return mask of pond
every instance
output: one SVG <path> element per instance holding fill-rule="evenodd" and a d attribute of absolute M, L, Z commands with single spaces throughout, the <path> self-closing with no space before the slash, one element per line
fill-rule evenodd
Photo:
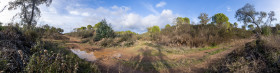
<path fill-rule="evenodd" d="M 71 49 L 71 50 L 74 54 L 78 55 L 79 58 L 84 59 L 88 61 L 95 61 L 96 59 L 95 54 L 94 56 L 94 52 L 91 52 L 83 51 L 79 49 Z"/>

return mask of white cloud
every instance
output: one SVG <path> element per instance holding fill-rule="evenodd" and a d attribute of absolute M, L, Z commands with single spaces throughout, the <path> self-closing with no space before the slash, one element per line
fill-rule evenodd
<path fill-rule="evenodd" d="M 162 7 L 166 5 L 166 2 L 161 2 L 157 4 L 156 3 L 156 7 Z"/>
<path fill-rule="evenodd" d="M 230 8 L 232 7 L 227 7 L 227 11 L 229 12 L 234 11 Z"/>
<path fill-rule="evenodd" d="M 75 15 L 79 15 L 81 14 L 77 11 L 69 11 L 70 14 Z"/>
<path fill-rule="evenodd" d="M 155 14 L 159 14 L 159 12 L 152 6 L 154 5 L 148 4 L 143 5 L 150 11 L 154 13 Z"/>
<path fill-rule="evenodd" d="M 82 13 L 82 16 L 89 16 L 89 13 L 85 12 L 86 13 Z"/>
<path fill-rule="evenodd" d="M 123 31 L 130 30 L 135 32 L 140 33 L 146 32 L 146 28 L 151 26 L 156 25 L 160 26 L 162 28 L 167 24 L 168 24 L 172 23 L 174 18 L 178 16 L 177 14 L 173 14 L 172 10 L 165 9 L 160 12 L 158 12 L 153 8 L 150 10 L 154 10 L 154 14 L 145 15 L 141 15 L 137 13 L 131 12 L 129 12 L 130 8 L 131 7 L 123 6 L 118 6 L 114 5 L 114 6 L 108 8 L 102 7 L 93 8 L 85 7 L 87 5 L 79 4 L 72 4 L 76 2 L 72 0 L 71 1 L 65 0 L 55 0 L 50 7 L 42 6 L 40 6 L 42 14 L 40 19 L 39 22 L 40 25 L 49 24 L 49 25 L 61 28 L 65 30 L 65 32 L 69 32 L 73 30 L 74 28 L 78 28 L 82 26 L 91 25 L 93 25 L 97 23 L 103 19 L 106 19 L 108 23 L 111 23 L 112 28 L 117 31 Z M 8 11 L 4 13 L 0 13 L 1 19 L 0 17 L 0 21 L 6 21 L 3 23 L 7 23 L 5 22 L 11 20 L 4 20 L 11 18 L 6 14 L 11 14 L 12 16 L 16 13 L 8 13 L 11 11 Z M 2 16 L 5 16 L 5 19 L 2 19 Z"/>

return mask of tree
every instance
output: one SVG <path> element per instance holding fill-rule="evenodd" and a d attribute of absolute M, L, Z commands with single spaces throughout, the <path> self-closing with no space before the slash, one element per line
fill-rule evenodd
<path fill-rule="evenodd" d="M 90 30 L 94 29 L 93 28 L 91 25 L 87 25 L 87 29 Z"/>
<path fill-rule="evenodd" d="M 171 27 L 168 23 L 165 27 L 166 28 L 170 28 Z"/>
<path fill-rule="evenodd" d="M 110 38 L 110 37 L 114 38 L 115 36 L 115 34 L 113 30 L 109 25 L 109 23 L 108 25 L 105 19 L 101 21 L 99 26 L 98 27 L 96 31 L 96 34 L 95 41 L 98 41 L 104 38 Z"/>
<path fill-rule="evenodd" d="M 43 4 L 47 4 L 45 5 L 48 6 L 51 4 L 52 0 L 14 0 L 16 1 L 9 2 L 9 5 L 8 10 L 16 10 L 17 8 L 21 8 L 21 12 L 16 15 L 19 16 L 20 16 L 21 20 L 25 25 L 26 23 L 29 29 L 30 29 L 31 26 L 36 26 L 37 22 L 36 23 L 36 18 L 39 18 L 41 13 L 39 8 L 38 6 Z"/>
<path fill-rule="evenodd" d="M 276 24 L 275 26 L 277 30 L 280 30 L 280 24 Z"/>
<path fill-rule="evenodd" d="M 185 18 L 179 17 L 177 17 L 176 20 L 177 25 L 188 24 L 190 24 L 190 19 L 186 17 Z"/>
<path fill-rule="evenodd" d="M 227 24 L 229 19 L 226 15 L 222 13 L 217 13 L 219 14 L 215 14 L 212 18 L 212 21 L 217 24 L 218 27 L 227 27 L 228 25 Z"/>
<path fill-rule="evenodd" d="M 0 22 L 0 30 L 2 30 L 2 24 L 4 23 Z"/>
<path fill-rule="evenodd" d="M 100 22 L 96 24 L 95 24 L 93 28 L 95 30 L 97 30 L 97 27 L 98 29 L 101 24 L 101 22 Z"/>
<path fill-rule="evenodd" d="M 270 35 L 271 34 L 273 33 L 271 32 L 272 30 L 270 26 L 265 25 L 263 26 L 262 27 L 262 32 L 261 33 L 266 36 Z"/>
<path fill-rule="evenodd" d="M 254 25 L 252 24 L 250 25 L 248 25 L 248 27 L 250 30 L 254 30 Z"/>
<path fill-rule="evenodd" d="M 263 32 L 262 31 L 260 27 L 261 24 L 263 24 L 263 20 L 267 15 L 266 13 L 261 11 L 262 12 L 257 12 L 254 7 L 254 6 L 250 4 L 246 4 L 245 6 L 237 10 L 236 15 L 235 13 L 235 18 L 239 21 L 241 21 L 246 25 L 250 23 L 255 24 L 253 25 L 257 26 L 257 34 L 258 38 L 260 38 L 259 35 L 259 33 Z"/>
<path fill-rule="evenodd" d="M 238 23 L 236 21 L 234 24 L 235 29 L 236 28 L 238 27 Z"/>
<path fill-rule="evenodd" d="M 278 20 L 273 16 L 275 16 L 275 12 L 274 11 L 270 11 L 268 14 L 268 18 L 265 24 L 267 25 L 271 25 L 272 22 Z"/>
<path fill-rule="evenodd" d="M 81 27 L 80 30 L 86 30 L 86 27 Z"/>
<path fill-rule="evenodd" d="M 276 31 L 279 35 L 280 33 L 280 24 L 276 24 Z"/>
<path fill-rule="evenodd" d="M 200 19 L 200 23 L 203 25 L 206 25 L 210 20 L 211 19 L 207 16 L 209 15 L 205 13 L 201 13 L 199 17 L 198 18 Z"/>
<path fill-rule="evenodd" d="M 160 32 L 160 30 L 159 26 L 155 26 L 147 28 L 148 30 L 148 32 L 154 34 L 152 33 L 156 33 Z"/>

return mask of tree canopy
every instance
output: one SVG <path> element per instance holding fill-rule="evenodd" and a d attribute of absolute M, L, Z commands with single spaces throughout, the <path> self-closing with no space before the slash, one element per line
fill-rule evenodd
<path fill-rule="evenodd" d="M 172 25 L 168 24 L 164 27 L 167 28 L 172 27 L 170 26 Z"/>
<path fill-rule="evenodd" d="M 203 25 L 206 25 L 210 20 L 211 19 L 207 16 L 209 15 L 205 13 L 201 13 L 199 17 L 198 18 L 200 19 L 200 23 Z"/>
<path fill-rule="evenodd" d="M 218 25 L 219 26 L 223 26 L 223 25 L 228 23 L 229 18 L 224 14 L 222 13 L 217 13 L 219 14 L 215 14 L 212 18 L 212 21 Z"/>
<path fill-rule="evenodd" d="M 153 26 L 148 28 L 147 28 L 149 33 L 155 33 L 160 32 L 160 30 L 159 26 Z"/>
<path fill-rule="evenodd" d="M 46 6 L 49 6 L 52 2 L 52 0 L 14 0 L 16 1 L 9 2 L 9 5 L 8 10 L 17 10 L 15 9 L 20 8 L 21 12 L 17 14 L 16 15 L 20 17 L 22 22 L 23 22 L 23 23 L 28 25 L 28 28 L 30 28 L 30 26 L 36 26 L 37 22 L 36 19 L 40 17 L 41 12 L 38 6 L 43 5 L 41 4 L 46 4 Z"/>
<path fill-rule="evenodd" d="M 190 19 L 186 17 L 182 18 L 183 17 L 177 17 L 176 19 L 176 23 L 180 25 L 185 24 L 190 24 Z"/>
<path fill-rule="evenodd" d="M 103 20 L 99 23 L 98 24 L 98 28 L 97 26 L 95 41 L 98 41 L 104 38 L 105 38 L 115 37 L 115 34 L 113 30 L 109 25 L 105 19 Z"/>

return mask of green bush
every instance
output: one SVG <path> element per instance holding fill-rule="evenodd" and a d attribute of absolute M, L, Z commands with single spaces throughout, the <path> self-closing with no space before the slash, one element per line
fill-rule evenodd
<path fill-rule="evenodd" d="M 102 20 L 100 23 L 100 24 L 96 31 L 96 35 L 94 39 L 96 41 L 98 41 L 104 38 L 114 38 L 115 36 L 115 34 L 113 30 L 109 25 L 110 24 L 107 24 L 106 20 Z"/>

